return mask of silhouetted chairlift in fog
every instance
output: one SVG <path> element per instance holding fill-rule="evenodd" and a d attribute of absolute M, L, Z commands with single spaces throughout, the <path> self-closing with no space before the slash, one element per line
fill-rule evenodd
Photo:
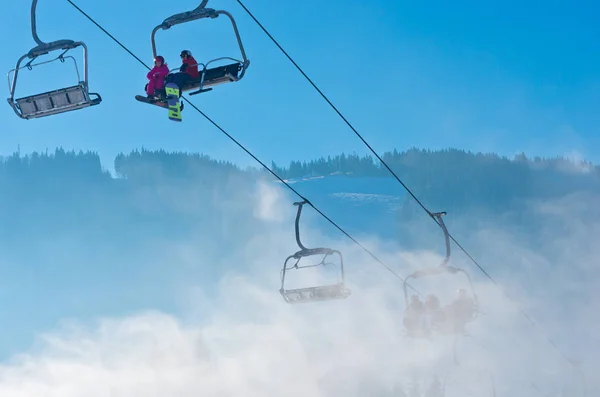
<path fill-rule="evenodd" d="M 298 207 L 295 223 L 295 231 L 296 241 L 301 250 L 286 258 L 281 273 L 281 285 L 280 292 L 286 302 L 290 303 L 309 302 L 339 299 L 344 299 L 350 296 L 350 290 L 345 287 L 344 267 L 342 254 L 338 250 L 334 250 L 329 248 L 307 248 L 301 243 L 299 232 L 299 222 L 303 205 L 308 202 L 305 200 L 301 202 L 295 202 L 294 205 Z M 338 282 L 333 284 L 292 289 L 286 289 L 286 277 L 289 271 L 322 266 L 334 266 L 336 265 L 325 261 L 332 256 L 336 256 L 339 261 L 340 270 Z M 308 257 L 322 255 L 320 263 L 302 266 L 298 266 L 301 260 Z M 288 262 L 294 258 L 295 263 L 288 267 Z"/>
<path fill-rule="evenodd" d="M 431 213 L 444 232 L 446 251 L 445 257 L 440 265 L 433 267 L 427 267 L 416 271 L 405 278 L 403 285 L 405 308 L 403 315 L 403 323 L 408 337 L 415 338 L 432 338 L 431 330 L 435 330 L 442 334 L 459 336 L 466 334 L 465 325 L 476 318 L 478 311 L 478 302 L 474 287 L 469 274 L 463 269 L 448 265 L 451 254 L 449 233 L 442 218 L 446 212 Z M 431 277 L 446 274 L 460 274 L 464 275 L 470 287 L 470 294 L 463 288 L 457 289 L 457 296 L 448 304 L 443 307 L 435 294 L 426 295 L 424 303 L 420 300 L 418 295 L 412 295 L 409 301 L 407 288 L 410 278 L 417 279 L 423 277 Z"/>

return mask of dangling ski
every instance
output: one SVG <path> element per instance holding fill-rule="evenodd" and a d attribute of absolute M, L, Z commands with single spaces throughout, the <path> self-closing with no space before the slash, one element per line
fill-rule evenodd
<path fill-rule="evenodd" d="M 167 83 L 165 87 L 166 94 L 168 107 L 168 116 L 170 120 L 178 122 L 182 121 L 180 104 L 179 97 L 179 89 L 177 85 L 173 83 Z"/>

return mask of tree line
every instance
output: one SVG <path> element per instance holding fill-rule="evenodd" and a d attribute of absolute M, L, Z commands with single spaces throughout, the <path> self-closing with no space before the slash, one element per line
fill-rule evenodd
<path fill-rule="evenodd" d="M 382 158 L 405 184 L 434 206 L 449 203 L 493 207 L 532 197 L 553 197 L 575 191 L 599 191 L 600 167 L 588 162 L 576 162 L 562 157 L 546 158 L 527 158 L 523 153 L 511 159 L 492 153 L 474 153 L 458 149 L 430 150 L 413 148 L 402 152 L 395 150 L 383 154 Z M 59 185 L 62 192 L 83 189 L 91 184 L 108 189 L 121 189 L 150 184 L 183 185 L 192 183 L 219 188 L 232 181 L 246 181 L 261 177 L 273 178 L 265 170 L 253 168 L 243 169 L 231 162 L 212 158 L 205 154 L 142 149 L 120 154 L 114 159 L 115 179 L 102 165 L 98 154 L 90 151 L 67 151 L 58 147 L 54 152 L 34 153 L 24 156 L 17 153 L 0 159 L 0 183 L 5 184 L 5 190 L 24 193 L 55 191 Z M 389 171 L 370 155 L 342 154 L 305 161 L 294 160 L 287 166 L 272 165 L 272 170 L 286 180 L 317 175 L 343 175 L 348 178 L 367 177 L 391 177 Z"/>

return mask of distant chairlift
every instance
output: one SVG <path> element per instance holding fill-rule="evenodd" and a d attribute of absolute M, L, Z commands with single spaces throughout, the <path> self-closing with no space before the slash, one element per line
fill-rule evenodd
<path fill-rule="evenodd" d="M 88 83 L 88 61 L 87 46 L 82 42 L 76 42 L 72 40 L 60 40 L 48 43 L 42 42 L 37 35 L 36 20 L 36 12 L 37 0 L 33 0 L 31 8 L 31 26 L 33 39 L 38 45 L 32 49 L 18 60 L 15 68 L 8 72 L 8 80 L 10 95 L 8 102 L 19 117 L 23 119 L 30 119 L 43 117 L 67 112 L 97 105 L 103 100 L 99 94 L 89 92 Z M 63 64 L 66 58 L 70 58 L 74 62 L 78 80 L 78 84 L 76 85 L 43 93 L 15 99 L 15 93 L 19 71 L 24 68 L 31 70 L 35 66 L 60 60 Z M 64 57 L 68 50 L 83 46 L 84 68 L 83 80 L 81 80 L 76 60 L 71 56 Z M 53 60 L 33 64 L 34 60 L 43 55 L 60 50 L 64 51 Z M 26 57 L 32 59 L 23 66 L 21 64 Z"/>
<path fill-rule="evenodd" d="M 466 290 L 461 288 L 457 291 L 463 295 L 463 299 L 469 299 L 473 304 L 472 316 L 464 320 L 469 322 L 474 320 L 479 312 L 479 305 L 477 295 L 469 273 L 460 268 L 448 265 L 451 256 L 450 241 L 450 236 L 446 226 L 442 218 L 447 212 L 438 212 L 431 214 L 441 228 L 444 234 L 446 253 L 442 263 L 434 267 L 427 267 L 416 271 L 409 275 L 404 279 L 403 286 L 404 296 L 406 308 L 405 313 L 409 312 L 411 306 L 411 302 L 408 295 L 408 282 L 411 278 L 415 279 L 423 277 L 439 276 L 445 274 L 450 274 L 454 275 L 460 273 L 464 275 L 469 286 L 470 294 L 467 294 Z M 441 333 L 450 334 L 459 334 L 464 332 L 450 327 L 437 328 Z"/>
<path fill-rule="evenodd" d="M 307 248 L 301 243 L 299 232 L 299 221 L 303 205 L 308 201 L 294 202 L 294 205 L 298 207 L 295 223 L 295 230 L 296 242 L 301 249 L 286 259 L 281 274 L 281 285 L 280 292 L 287 303 L 294 303 L 340 299 L 344 299 L 350 296 L 350 290 L 345 287 L 345 281 L 343 259 L 342 255 L 339 251 L 328 248 Z M 336 266 L 335 264 L 326 262 L 326 258 L 335 254 L 339 258 L 340 272 L 341 279 L 335 284 L 294 289 L 285 289 L 286 275 L 290 270 L 330 265 Z M 302 259 L 311 256 L 317 256 L 322 255 L 324 256 L 318 264 L 313 265 L 297 266 Z M 292 259 L 297 260 L 293 266 L 288 267 L 288 262 Z"/>
<path fill-rule="evenodd" d="M 156 58 L 157 54 L 155 39 L 156 32 L 160 29 L 166 30 L 175 25 L 194 21 L 205 18 L 209 18 L 213 19 L 225 14 L 230 19 L 241 52 L 242 60 L 229 57 L 222 57 L 211 60 L 206 63 L 199 63 L 199 77 L 186 83 L 183 87 L 180 88 L 182 92 L 193 90 L 189 95 L 194 95 L 212 90 L 212 87 L 223 83 L 236 82 L 242 79 L 250 63 L 246 55 L 235 20 L 229 12 L 210 8 L 205 8 L 209 0 L 203 0 L 201 4 L 194 10 L 173 15 L 154 28 L 151 34 L 151 41 L 153 54 L 153 58 Z M 222 66 L 208 67 L 211 64 L 223 60 L 229 60 L 234 62 Z"/>

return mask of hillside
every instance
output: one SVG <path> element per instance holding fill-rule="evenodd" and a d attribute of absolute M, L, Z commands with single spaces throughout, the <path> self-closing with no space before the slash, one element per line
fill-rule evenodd
<path fill-rule="evenodd" d="M 13 325 L 1 331 L 0 356 L 7 357 L 32 345 L 34 336 L 54 326 L 58 320 L 73 317 L 87 322 L 98 316 L 123 316 L 150 308 L 183 316 L 192 304 L 226 305 L 228 293 L 238 297 L 244 293 L 235 287 L 239 277 L 255 277 L 273 305 L 280 305 L 278 278 L 284 258 L 296 250 L 293 232 L 296 197 L 264 170 L 246 169 L 199 154 L 138 151 L 115 158 L 116 177 L 103 170 L 95 153 L 76 153 L 57 149 L 54 153 L 7 157 L 0 164 L 1 205 L 3 209 L 0 248 L 0 322 Z M 551 330 L 550 336 L 576 357 L 585 357 L 585 344 L 577 345 L 573 339 L 594 340 L 582 330 L 597 325 L 577 309 L 588 298 L 596 279 L 591 268 L 597 253 L 594 203 L 600 194 L 599 167 L 560 159 L 510 159 L 455 150 L 435 152 L 412 149 L 402 153 L 394 151 L 384 156 L 396 173 L 431 211 L 449 211 L 445 221 L 453 234 L 515 299 Z M 274 168 L 286 181 L 403 277 L 423 263 L 436 263 L 443 252 L 443 235 L 400 185 L 369 157 L 341 155 Z M 352 317 L 352 301 L 368 306 L 359 291 L 369 296 L 381 288 L 388 318 L 397 319 L 403 303 L 398 281 L 308 206 L 303 214 L 302 236 L 306 246 L 333 246 L 345 252 L 347 277 L 357 294 L 345 304 L 344 315 Z M 472 274 L 490 315 L 472 332 L 502 352 L 504 334 L 495 335 L 499 312 L 505 317 L 508 303 L 454 245 L 452 264 L 463 266 Z M 513 331 L 520 339 L 529 325 L 517 322 L 518 312 L 501 324 L 515 323 Z M 582 326 L 579 331 L 566 330 L 557 318 Z M 299 309 L 303 316 L 310 309 Z M 248 314 L 235 312 L 243 319 Z"/>

